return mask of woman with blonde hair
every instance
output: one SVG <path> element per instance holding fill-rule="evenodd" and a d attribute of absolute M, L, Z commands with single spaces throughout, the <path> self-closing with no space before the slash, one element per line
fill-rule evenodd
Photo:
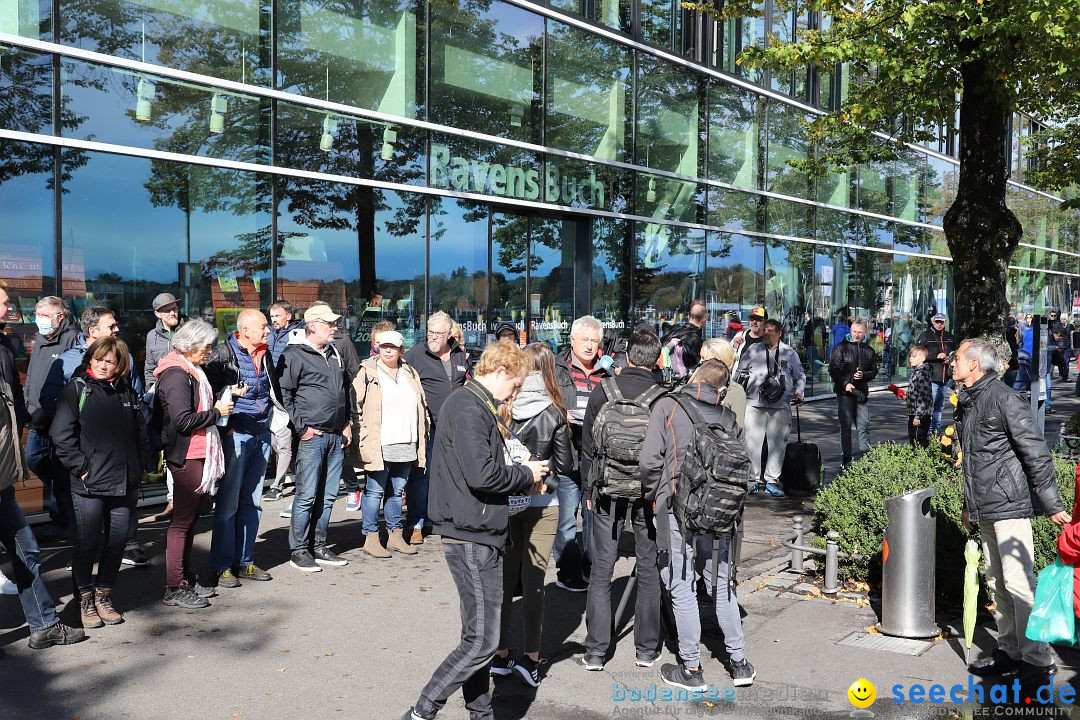
<path fill-rule="evenodd" d="M 506 676 L 516 670 L 527 684 L 535 688 L 539 685 L 540 641 L 544 610 L 544 580 L 558 526 L 559 512 L 558 497 L 553 491 L 529 496 L 514 496 L 510 498 L 509 539 L 504 561 L 503 594 L 499 647 L 490 669 L 493 675 Z M 563 476 L 574 469 L 575 461 L 566 411 L 555 373 L 555 358 L 548 344 L 536 342 L 525 346 L 524 351 L 529 360 L 529 372 L 521 388 L 511 403 L 504 403 L 500 410 L 503 421 L 500 425 L 508 443 L 533 460 L 551 460 L 550 471 Z M 519 662 L 512 658 L 508 646 L 513 598 L 520 579 L 522 589 L 524 634 L 523 655 Z"/>
<path fill-rule="evenodd" d="M 734 378 L 734 369 L 736 353 L 730 341 L 724 338 L 711 338 L 702 345 L 701 360 L 703 364 L 705 360 L 714 359 L 724 364 L 728 369 L 730 376 Z M 727 382 L 727 391 L 722 404 L 730 409 L 735 413 L 738 425 L 743 426 L 746 404 L 746 393 L 744 387 L 736 381 Z"/>

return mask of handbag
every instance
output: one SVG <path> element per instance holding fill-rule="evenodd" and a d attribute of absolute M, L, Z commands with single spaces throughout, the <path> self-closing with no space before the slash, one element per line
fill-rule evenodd
<path fill-rule="evenodd" d="M 1029 640 L 1072 646 L 1076 644 L 1073 599 L 1074 567 L 1063 563 L 1059 556 L 1054 564 L 1039 571 L 1033 610 L 1029 617 L 1025 634 Z"/>
<path fill-rule="evenodd" d="M 780 401 L 783 397 L 786 391 L 786 382 L 784 376 L 780 373 L 779 352 L 779 344 L 776 349 L 775 364 L 772 371 L 769 372 L 759 389 L 759 395 L 761 399 L 768 403 L 774 403 Z M 766 359 L 768 359 L 768 355 L 766 350 Z"/>

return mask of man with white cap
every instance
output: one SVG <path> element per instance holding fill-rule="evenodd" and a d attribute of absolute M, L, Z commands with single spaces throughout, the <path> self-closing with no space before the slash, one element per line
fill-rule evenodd
<path fill-rule="evenodd" d="M 931 325 L 922 335 L 916 344 L 927 349 L 927 362 L 930 367 L 933 398 L 930 432 L 941 433 L 941 417 L 950 373 L 948 367 L 948 357 L 956 347 L 955 337 L 946 328 L 947 317 L 944 313 L 936 312 L 931 318 Z"/>
<path fill-rule="evenodd" d="M 327 532 L 331 511 L 337 495 L 345 449 L 351 442 L 350 413 L 350 387 L 345 362 L 332 343 L 340 316 L 327 305 L 314 305 L 304 314 L 305 342 L 286 346 L 279 363 L 279 383 L 285 408 L 299 437 L 296 491 L 293 504 L 290 532 L 291 566 L 305 572 L 319 572 L 322 566 L 343 566 L 348 562 L 327 548 Z"/>

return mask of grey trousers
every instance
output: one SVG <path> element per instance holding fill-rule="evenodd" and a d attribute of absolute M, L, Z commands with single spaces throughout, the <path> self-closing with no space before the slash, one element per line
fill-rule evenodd
<path fill-rule="evenodd" d="M 699 613 L 695 583 L 695 550 L 693 541 L 688 542 L 682 537 L 674 514 L 669 515 L 671 543 L 670 567 L 660 568 L 660 576 L 670 595 L 678 636 L 679 658 L 686 667 L 700 667 L 701 622 Z M 724 635 L 725 647 L 732 661 L 744 660 L 744 635 L 738 602 L 733 588 L 729 593 L 728 585 L 729 559 L 727 537 L 722 537 L 720 541 L 714 604 L 717 621 Z M 713 585 L 713 561 L 709 556 L 705 561 L 704 574 L 707 588 L 711 593 Z"/>
<path fill-rule="evenodd" d="M 760 408 L 747 404 L 744 423 L 747 450 L 751 461 L 752 482 L 759 482 L 763 472 L 766 484 L 777 484 L 781 476 L 791 422 L 791 407 L 771 408 Z M 763 449 L 767 449 L 767 459 L 763 469 L 761 460 Z"/>

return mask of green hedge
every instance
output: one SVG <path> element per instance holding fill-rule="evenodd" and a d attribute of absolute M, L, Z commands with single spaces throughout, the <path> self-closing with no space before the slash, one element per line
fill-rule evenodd
<path fill-rule="evenodd" d="M 935 438 L 927 449 L 888 442 L 877 446 L 848 468 L 817 496 L 814 509 L 814 522 L 820 538 L 830 529 L 839 532 L 841 549 L 863 555 L 862 560 L 840 560 L 840 578 L 880 583 L 882 540 L 887 523 L 884 499 L 932 485 L 938 490 L 932 502 L 937 524 L 936 588 L 939 601 L 948 604 L 961 602 L 964 564 L 963 551 L 968 534 L 961 524 L 963 489 L 960 472 L 945 456 L 942 447 Z M 1033 524 L 1037 570 L 1052 562 L 1056 556 L 1056 527 L 1046 518 L 1037 518 Z M 1067 509 L 1071 509 L 1074 497 L 1076 465 L 1055 456 L 1058 483 Z"/>

